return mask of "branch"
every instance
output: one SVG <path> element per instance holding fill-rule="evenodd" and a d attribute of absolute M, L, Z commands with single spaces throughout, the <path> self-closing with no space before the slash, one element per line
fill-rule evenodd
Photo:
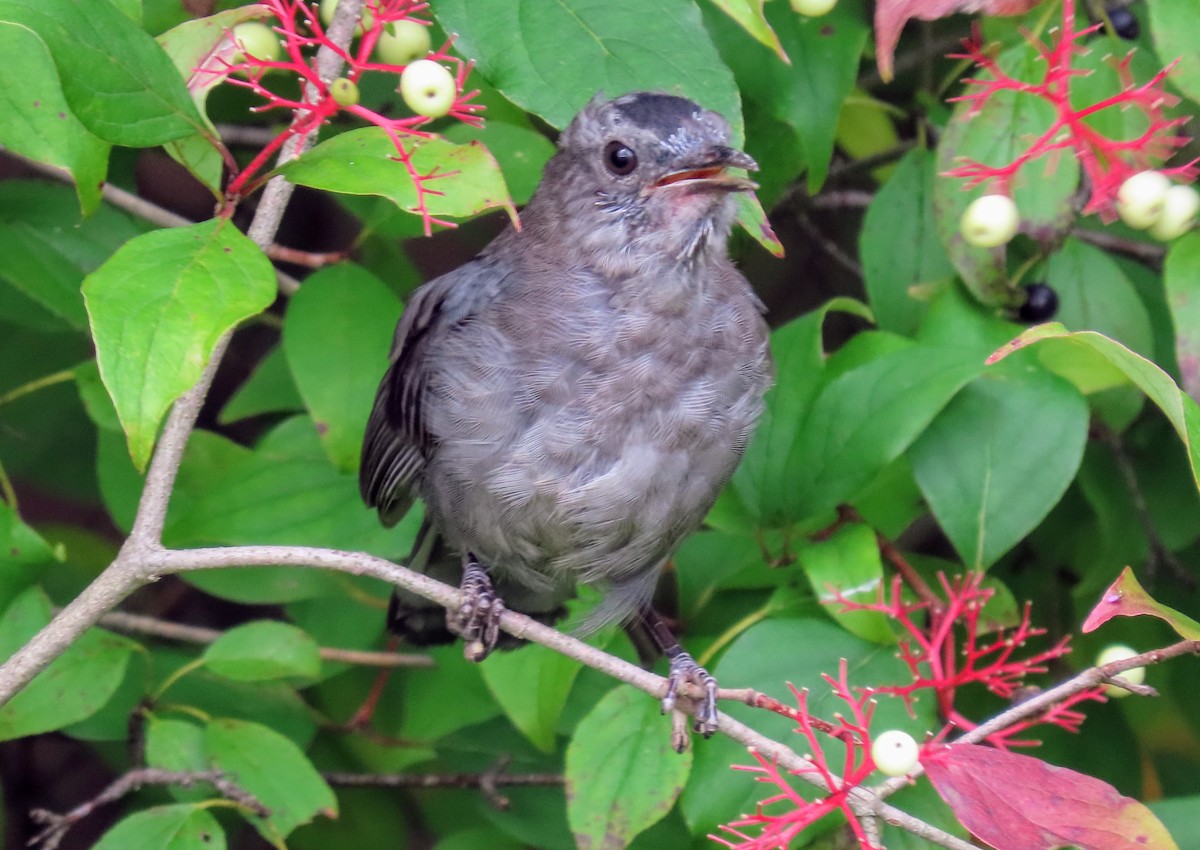
<path fill-rule="evenodd" d="M 183 452 L 230 337 L 227 333 L 214 347 L 209 362 L 199 382 L 173 405 L 150 465 L 131 533 L 113 562 L 48 624 L 0 667 L 0 706 L 7 702 L 106 613 L 155 576 L 144 569 L 153 554 L 162 551 L 161 536 L 168 505 Z M 271 245 L 294 187 L 279 176 L 268 182 L 248 235 L 262 250 Z M 341 0 L 327 35 L 344 50 L 350 43 L 363 0 Z M 316 56 L 321 79 L 329 83 L 340 71 L 343 61 L 335 50 L 323 45 Z M 291 137 L 280 152 L 281 162 L 298 155 L 313 141 L 311 132 Z M 299 125 L 306 116 L 297 113 L 292 122 Z"/>
<path fill-rule="evenodd" d="M 1108 233 L 1084 228 L 1072 228 L 1072 235 L 1081 240 L 1110 251 L 1124 254 L 1156 266 L 1160 266 L 1165 257 L 1167 249 L 1165 245 L 1157 245 L 1133 239 L 1129 239 Z"/>
<path fill-rule="evenodd" d="M 133 193 L 106 182 L 102 187 L 102 196 L 106 202 L 115 207 L 161 227 L 178 227 L 192 225 L 193 221 L 143 198 Z M 74 179 L 70 172 L 63 168 L 34 160 L 9 150 L 5 150 L 4 154 L 20 162 L 25 166 L 37 172 L 73 186 Z M 299 281 L 287 273 L 276 269 L 277 282 L 280 291 L 287 295 L 293 294 L 299 287 Z"/>
<path fill-rule="evenodd" d="M 564 784 L 564 776 L 558 773 L 510 774 L 503 772 L 512 758 L 506 755 L 496 761 L 491 767 L 480 773 L 371 774 L 337 773 L 324 773 L 324 778 L 332 785 L 347 787 L 428 788 L 479 789 L 491 805 L 498 809 L 507 809 L 510 805 L 510 800 L 498 791 L 499 786 L 555 786 Z"/>
<path fill-rule="evenodd" d="M 55 850 L 71 827 L 99 808 L 147 785 L 176 785 L 188 787 L 198 783 L 212 784 L 226 798 L 262 817 L 268 817 L 270 812 L 257 798 L 242 789 L 219 770 L 196 772 L 171 771 L 154 768 L 139 768 L 125 773 L 94 797 L 62 815 L 42 809 L 34 809 L 30 816 L 35 822 L 46 825 L 42 831 L 28 841 L 30 847 L 41 843 L 43 850 Z"/>
<path fill-rule="evenodd" d="M 158 574 L 251 565 L 321 568 L 378 578 L 449 608 L 458 608 L 460 601 L 459 589 L 371 555 L 327 549 L 278 546 L 248 546 L 156 552 L 146 567 Z M 515 637 L 542 645 L 661 700 L 667 689 L 666 679 L 511 610 L 506 610 L 499 621 L 502 629 Z M 857 787 L 848 793 L 856 812 L 873 816 L 950 850 L 978 850 L 968 843 L 890 805 L 872 790 Z M 717 730 L 789 770 L 805 771 L 800 778 L 824 790 L 832 790 L 818 777 L 808 772 L 810 762 L 790 748 L 721 713 Z M 702 697 L 700 690 L 688 685 L 684 696 Z M 1110 667 L 1122 669 L 1138 665 L 1115 661 Z M 753 691 L 730 691 L 742 700 Z"/>
<path fill-rule="evenodd" d="M 1044 713 L 1059 702 L 1085 690 L 1106 684 L 1114 684 L 1136 693 L 1148 695 L 1144 687 L 1128 685 L 1118 674 L 1134 668 L 1145 666 L 1183 655 L 1200 655 L 1200 640 L 1185 640 L 1168 646 L 1087 669 L 1053 687 L 1016 704 L 950 742 L 951 747 L 957 743 L 975 744 L 1020 722 Z M 906 776 L 894 778 L 880 784 L 873 789 L 879 797 L 885 797 L 908 785 L 924 771 L 919 765 Z"/>
<path fill-rule="evenodd" d="M 212 644 L 225 633 L 220 630 L 184 624 L 136 614 L 115 611 L 102 616 L 98 625 L 124 633 L 143 634 L 194 644 Z M 319 655 L 322 660 L 358 665 L 390 668 L 399 667 L 420 667 L 427 668 L 435 666 L 432 658 L 426 655 L 366 651 L 327 647 L 319 647 Z"/>

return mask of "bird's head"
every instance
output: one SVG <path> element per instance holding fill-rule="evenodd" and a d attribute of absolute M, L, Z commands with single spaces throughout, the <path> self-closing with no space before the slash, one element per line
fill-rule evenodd
<path fill-rule="evenodd" d="M 752 190 L 757 187 L 740 172 L 758 169 L 752 157 L 730 146 L 730 127 L 723 117 L 684 98 L 666 94 L 642 92 L 604 101 L 599 94 L 565 129 L 528 211 L 539 219 L 538 226 L 554 228 L 558 237 L 595 251 L 621 251 L 630 261 L 686 261 L 713 251 L 723 254 L 734 213 L 733 193 Z"/>

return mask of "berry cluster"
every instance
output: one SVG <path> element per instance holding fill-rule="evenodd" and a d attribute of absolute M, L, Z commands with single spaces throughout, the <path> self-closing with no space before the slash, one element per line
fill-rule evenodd
<path fill-rule="evenodd" d="M 829 721 L 813 715 L 808 709 L 808 691 L 790 687 L 797 706 L 792 707 L 764 694 L 757 694 L 751 704 L 793 719 L 809 747 L 805 767 L 788 772 L 759 752 L 750 752 L 757 764 L 737 767 L 755 774 L 757 780 L 779 788 L 778 794 L 762 801 L 754 812 L 722 828 L 728 837 L 712 837 L 736 850 L 767 850 L 786 846 L 801 830 L 832 811 L 841 810 L 861 847 L 871 848 L 851 803 L 851 793 L 877 771 L 887 776 L 904 776 L 915 770 L 924 754 L 942 749 L 948 736 L 977 728 L 956 706 L 956 695 L 961 688 L 976 684 L 1007 700 L 1017 699 L 1029 675 L 1047 672 L 1046 663 L 1069 652 L 1066 639 L 1038 652 L 1025 653 L 1026 642 L 1045 633 L 1031 624 L 1028 605 L 1010 630 L 988 623 L 983 610 L 994 592 L 982 586 L 982 573 L 954 580 L 940 576 L 940 595 L 925 586 L 922 601 L 906 601 L 900 576 L 872 602 L 856 602 L 835 591 L 833 599 L 845 611 L 871 611 L 886 614 L 902 634 L 898 655 L 907 668 L 909 681 L 905 684 L 852 687 L 848 681 L 846 660 L 841 661 L 838 677 L 823 676 L 833 695 L 846 706 Z M 913 715 L 913 704 L 921 692 L 932 694 L 944 726 L 921 745 L 904 730 L 873 731 L 870 727 L 878 697 L 900 698 Z M 1000 750 L 1037 743 L 1017 737 L 1041 723 L 1075 731 L 1085 718 L 1074 706 L 1089 700 L 1102 700 L 1103 688 L 1089 688 L 1068 696 L 1037 716 L 1016 720 L 1006 727 L 983 738 Z M 811 801 L 792 788 L 788 775 L 804 776 L 827 790 L 823 796 Z M 831 739 L 841 745 L 841 757 L 831 757 L 828 745 Z M 790 805 L 782 812 L 768 808 L 783 801 Z"/>
<path fill-rule="evenodd" d="M 417 211 L 424 217 L 427 233 L 434 223 L 447 224 L 428 214 L 427 196 L 436 191 L 425 184 L 442 174 L 420 174 L 412 164 L 411 147 L 404 140 L 431 138 L 431 134 L 419 128 L 434 118 L 449 116 L 469 124 L 480 124 L 479 105 L 470 101 L 476 93 L 466 91 L 464 84 L 471 65 L 449 54 L 452 41 L 433 51 L 427 22 L 415 16 L 428 5 L 414 0 L 367 0 L 356 34 L 359 40 L 353 50 L 343 50 L 329 40 L 325 27 L 332 19 L 338 0 L 322 0 L 318 11 L 315 3 L 304 0 L 264 0 L 260 5 L 274 20 L 272 26 L 255 20 L 236 25 L 227 35 L 237 49 L 230 59 L 196 71 L 216 75 L 237 86 L 249 89 L 265 102 L 254 111 L 290 110 L 298 117 L 242 169 L 227 155 L 233 175 L 225 191 L 230 205 L 257 188 L 272 157 L 291 136 L 307 136 L 339 113 L 347 113 L 384 129 L 395 146 L 397 160 L 407 167 L 417 189 Z M 367 71 L 399 75 L 398 91 L 413 115 L 400 118 L 390 118 L 361 104 L 358 81 Z M 346 73 L 326 85 L 315 67 L 315 52 L 322 47 L 334 50 L 346 64 Z M 283 95 L 267 84 L 276 71 L 294 75 L 302 83 L 300 96 Z"/>
<path fill-rule="evenodd" d="M 971 103 L 970 114 L 976 114 L 991 97 L 1004 90 L 1042 99 L 1054 108 L 1056 119 L 1011 162 L 997 167 L 970 160 L 946 175 L 965 179 L 968 188 L 987 184 L 992 194 L 976 201 L 962 218 L 962 233 L 970 243 L 992 248 L 1005 243 L 1016 233 L 1017 211 L 1011 201 L 1012 179 L 1030 161 L 1069 150 L 1082 165 L 1089 194 L 1083 214 L 1097 213 L 1108 222 L 1120 211 L 1119 193 L 1126 182 L 1139 173 L 1154 169 L 1190 140 L 1177 132 L 1186 118 L 1167 118 L 1163 110 L 1179 101 L 1163 87 L 1174 63 L 1141 84 L 1132 79 L 1131 55 L 1112 62 L 1121 86 L 1115 94 L 1080 109 L 1072 104 L 1071 82 L 1084 72 L 1073 67 L 1074 57 L 1085 50 L 1080 39 L 1102 27 L 1102 23 L 1077 30 L 1075 0 L 1063 0 L 1061 25 L 1054 30 L 1053 44 L 1033 43 L 1046 65 L 1041 82 L 1029 83 L 1008 75 L 986 51 L 977 35 L 965 43 L 966 53 L 953 57 L 972 60 L 989 73 L 987 78 L 972 78 L 965 81 L 973 90 L 953 100 Z M 1148 126 L 1137 138 L 1112 139 L 1094 128 L 1086 119 L 1104 110 L 1136 109 L 1146 116 Z M 1172 168 L 1159 169 L 1161 175 L 1190 183 L 1198 174 L 1196 161 Z M 1177 235 L 1186 229 L 1186 215 L 1179 214 L 1173 227 L 1164 224 L 1159 233 Z M 1185 212 L 1188 204 L 1179 193 L 1173 203 Z"/>

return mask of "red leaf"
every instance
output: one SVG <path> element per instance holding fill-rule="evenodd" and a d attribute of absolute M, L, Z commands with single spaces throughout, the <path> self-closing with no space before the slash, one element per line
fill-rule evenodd
<path fill-rule="evenodd" d="M 1023 755 L 970 744 L 952 744 L 921 760 L 934 787 L 967 829 L 998 850 L 1043 850 L 1071 845 L 1085 850 L 1179 850 L 1172 837 L 1149 809 L 1137 801 L 1122 795 L 1106 782 Z"/>
<path fill-rule="evenodd" d="M 1118 578 L 1109 588 L 1084 622 L 1081 630 L 1085 633 L 1091 632 L 1114 616 L 1131 616 L 1150 615 L 1162 619 L 1172 626 L 1179 635 L 1189 640 L 1200 640 L 1200 623 L 1181 613 L 1154 600 L 1141 586 L 1130 568 L 1126 567 Z"/>
<path fill-rule="evenodd" d="M 1037 4 L 1040 0 L 878 0 L 875 13 L 875 30 L 877 61 L 881 76 L 884 81 L 890 81 L 893 75 L 893 55 L 903 28 L 909 19 L 936 20 L 959 12 L 970 13 L 981 12 L 986 15 L 1003 16 L 1023 14 Z"/>

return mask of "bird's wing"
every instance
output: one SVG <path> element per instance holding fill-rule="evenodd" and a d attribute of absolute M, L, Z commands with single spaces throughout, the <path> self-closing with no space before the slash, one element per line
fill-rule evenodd
<path fill-rule="evenodd" d="M 377 508 L 384 524 L 392 525 L 404 516 L 416 495 L 414 491 L 432 446 L 423 411 L 424 394 L 431 348 L 452 328 L 463 321 L 493 297 L 502 276 L 487 258 L 479 258 L 422 286 L 411 297 L 396 328 L 391 353 L 391 364 L 379 387 L 365 433 L 359 476 L 361 496 L 368 506 Z"/>

